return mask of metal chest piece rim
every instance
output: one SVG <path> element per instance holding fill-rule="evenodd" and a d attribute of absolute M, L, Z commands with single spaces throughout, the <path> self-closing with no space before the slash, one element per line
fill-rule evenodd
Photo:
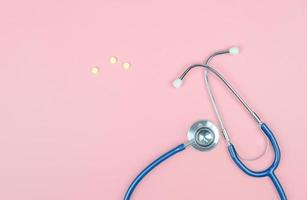
<path fill-rule="evenodd" d="M 190 128 L 187 135 L 188 139 L 188 140 L 192 142 L 191 144 L 194 149 L 201 151 L 208 151 L 212 149 L 218 144 L 219 138 L 219 133 L 218 129 L 214 123 L 208 120 L 202 120 L 195 122 Z"/>

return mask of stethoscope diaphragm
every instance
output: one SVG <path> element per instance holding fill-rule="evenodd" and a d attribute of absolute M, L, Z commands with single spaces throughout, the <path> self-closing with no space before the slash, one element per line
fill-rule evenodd
<path fill-rule="evenodd" d="M 215 125 L 215 124 L 208 120 L 202 120 L 195 122 L 190 128 L 187 135 L 188 139 L 190 142 L 193 148 L 198 150 L 201 151 L 208 151 L 214 148 L 217 144 L 219 140 L 219 133 L 218 129 Z"/>

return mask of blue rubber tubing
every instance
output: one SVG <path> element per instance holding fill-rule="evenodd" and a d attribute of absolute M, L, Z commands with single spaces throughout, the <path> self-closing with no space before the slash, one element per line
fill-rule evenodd
<path fill-rule="evenodd" d="M 232 159 L 240 169 L 248 175 L 254 177 L 269 177 L 272 181 L 278 193 L 281 200 L 287 200 L 287 198 L 282 186 L 276 176 L 274 172 L 277 167 L 278 167 L 280 160 L 281 155 L 279 146 L 272 132 L 269 128 L 265 123 L 262 123 L 260 127 L 263 132 L 267 137 L 269 139 L 274 151 L 275 155 L 275 157 L 273 163 L 266 169 L 262 171 L 254 171 L 248 168 L 238 157 L 237 153 L 233 144 L 228 145 L 228 150 Z"/>
<path fill-rule="evenodd" d="M 185 149 L 185 145 L 183 144 L 181 144 L 179 145 L 173 149 L 167 152 L 155 160 L 150 164 L 142 171 L 137 176 L 130 185 L 126 193 L 125 192 L 124 200 L 130 200 L 132 194 L 136 187 L 145 176 L 156 167 L 164 161 L 177 153 L 178 153 L 184 150 Z"/>

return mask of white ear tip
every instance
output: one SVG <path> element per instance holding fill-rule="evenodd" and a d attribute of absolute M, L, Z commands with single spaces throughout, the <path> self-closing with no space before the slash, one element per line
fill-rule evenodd
<path fill-rule="evenodd" d="M 240 54 L 238 53 L 240 52 L 238 47 L 233 47 L 229 49 L 229 54 L 234 55 Z"/>
<path fill-rule="evenodd" d="M 180 88 L 183 82 L 182 80 L 178 78 L 179 79 L 174 80 L 172 84 L 173 86 L 174 87 L 178 89 L 179 88 Z"/>

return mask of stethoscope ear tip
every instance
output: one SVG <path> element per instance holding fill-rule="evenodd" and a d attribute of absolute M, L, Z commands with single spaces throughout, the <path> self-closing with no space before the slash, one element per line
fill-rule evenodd
<path fill-rule="evenodd" d="M 178 89 L 182 86 L 183 82 L 183 80 L 179 78 L 175 79 L 177 80 L 174 80 L 172 84 L 174 88 Z"/>
<path fill-rule="evenodd" d="M 232 46 L 229 50 L 229 54 L 234 55 L 236 55 L 240 53 L 239 47 L 235 46 L 233 48 Z"/>

